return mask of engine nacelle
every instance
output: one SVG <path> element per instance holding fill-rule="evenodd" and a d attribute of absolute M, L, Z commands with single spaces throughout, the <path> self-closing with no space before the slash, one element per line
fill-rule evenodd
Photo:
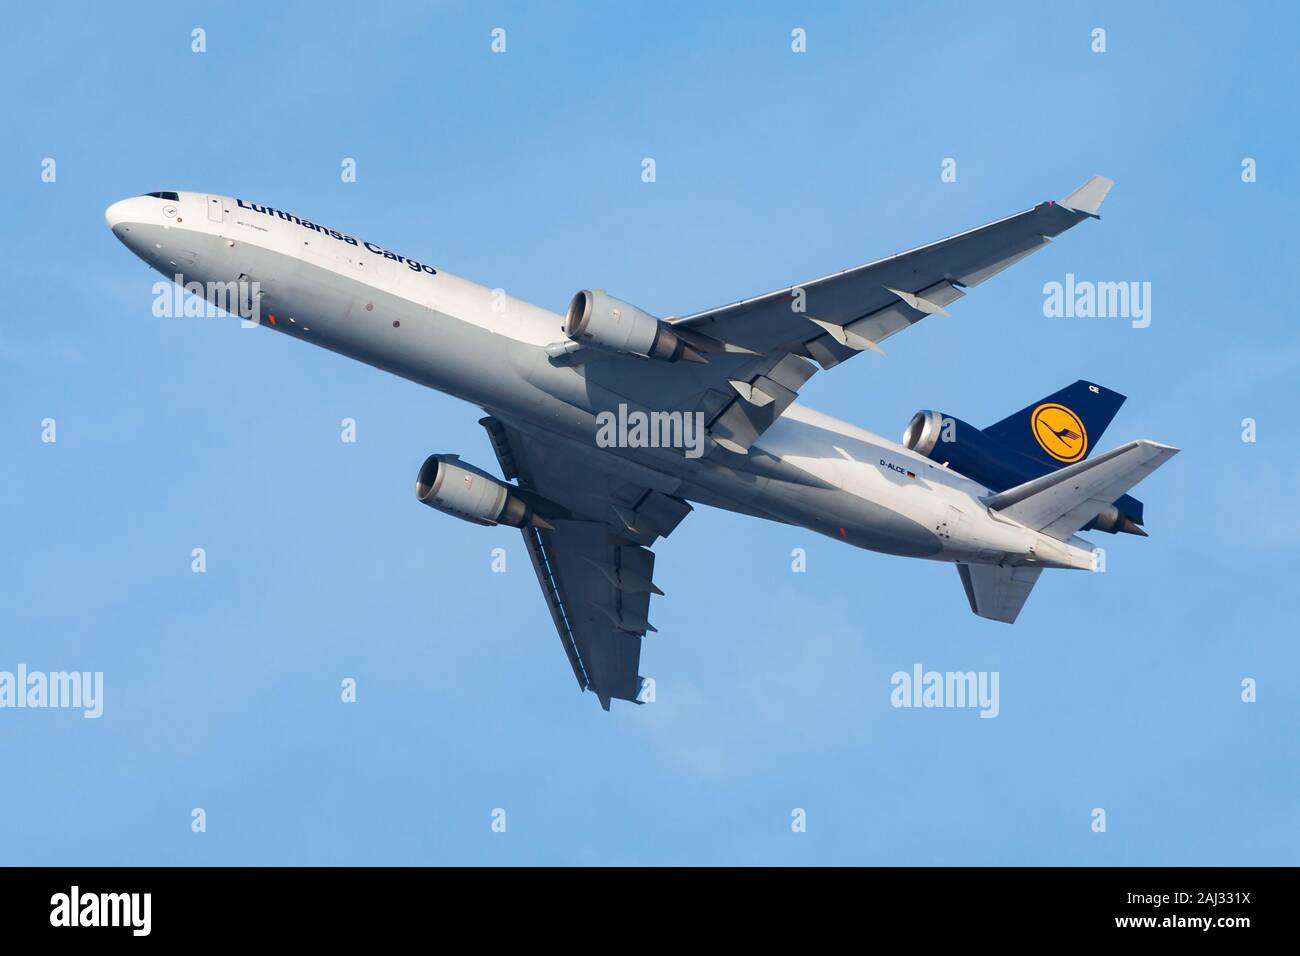
<path fill-rule="evenodd" d="M 997 491 L 1013 486 L 1042 472 L 1043 468 L 1034 466 L 1027 458 L 1007 449 L 970 424 L 945 413 L 924 409 L 913 416 L 902 437 L 904 446 L 969 478 Z"/>
<path fill-rule="evenodd" d="M 612 297 L 600 290 L 582 290 L 574 296 L 567 310 L 565 332 L 571 341 L 618 353 L 671 362 L 684 358 L 695 361 L 703 361 L 698 353 L 677 334 L 669 324 L 627 303 Z"/>
<path fill-rule="evenodd" d="M 1111 534 L 1124 533 L 1146 536 L 1148 535 L 1135 520 L 1112 503 L 1102 510 L 1083 530 L 1097 530 Z M 1126 504 L 1125 499 L 1121 498 L 1119 504 Z M 1133 501 L 1129 496 L 1125 496 L 1129 501 Z"/>
<path fill-rule="evenodd" d="M 952 441 L 957 420 L 932 410 L 917 411 L 909 422 L 902 436 L 902 442 L 905 447 L 933 460 L 931 453 L 942 437 L 948 442 Z M 943 434 L 946 422 L 951 422 L 948 435 Z"/>
<path fill-rule="evenodd" d="M 449 454 L 429 456 L 417 474 L 416 493 L 419 501 L 437 510 L 477 524 L 490 526 L 499 524 L 520 527 L 533 521 L 532 507 L 517 495 L 517 489 Z"/>

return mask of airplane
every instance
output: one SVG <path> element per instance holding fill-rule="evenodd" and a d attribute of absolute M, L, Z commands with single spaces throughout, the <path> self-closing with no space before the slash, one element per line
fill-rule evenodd
<path fill-rule="evenodd" d="M 936 410 L 916 413 L 899 444 L 795 402 L 799 389 L 818 371 L 829 370 L 956 303 L 974 288 L 1099 212 L 1113 181 L 1096 175 L 1067 196 L 909 251 L 768 293 L 681 317 L 659 318 L 596 288 L 578 291 L 563 316 L 290 212 L 246 199 L 197 192 L 159 191 L 114 202 L 105 213 L 112 234 L 154 270 L 253 324 L 318 345 L 478 406 L 502 477 L 448 453 L 430 455 L 419 468 L 414 488 L 420 503 L 475 524 L 518 527 L 577 683 L 609 711 L 611 699 L 643 703 L 639 662 L 651 595 L 664 594 L 654 582 L 654 546 L 700 504 L 797 526 L 867 550 L 955 564 L 972 612 L 993 621 L 1014 623 L 1044 568 L 1096 570 L 1097 553 L 1081 531 L 1144 535 L 1142 505 L 1127 492 L 1179 450 L 1151 440 L 1130 441 L 1088 458 L 1125 397 L 1093 382 L 1079 381 L 982 430 Z M 231 289 L 246 290 L 232 307 Z"/>

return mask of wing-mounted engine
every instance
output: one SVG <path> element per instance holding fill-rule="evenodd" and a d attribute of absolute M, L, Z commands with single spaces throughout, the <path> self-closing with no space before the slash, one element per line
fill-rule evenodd
<path fill-rule="evenodd" d="M 717 350 L 706 337 L 683 330 L 677 330 L 668 323 L 630 304 L 610 296 L 602 290 L 582 290 L 573 297 L 566 315 L 565 332 L 571 342 L 615 353 L 668 362 L 684 360 L 706 364 L 703 352 Z"/>
<path fill-rule="evenodd" d="M 514 527 L 528 526 L 549 528 L 551 524 L 535 513 L 533 506 L 518 488 L 506 483 L 450 454 L 435 454 L 426 459 L 417 476 L 416 494 L 419 501 L 437 510 L 476 524 L 490 526 L 502 524 Z"/>
<path fill-rule="evenodd" d="M 760 354 L 742 345 L 712 337 L 675 321 L 665 321 L 600 290 L 582 290 L 571 299 L 563 328 L 568 339 L 545 347 L 551 362 L 556 365 L 577 365 L 612 355 L 631 356 L 656 361 L 710 364 L 709 354 L 716 360 L 712 367 L 720 377 L 707 382 L 691 410 L 702 414 L 714 448 L 745 456 L 757 437 L 783 414 L 817 366 L 786 348 Z"/>

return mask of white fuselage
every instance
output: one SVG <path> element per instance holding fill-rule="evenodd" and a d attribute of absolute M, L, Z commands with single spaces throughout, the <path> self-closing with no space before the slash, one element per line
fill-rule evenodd
<path fill-rule="evenodd" d="M 576 369 L 551 363 L 545 347 L 564 339 L 562 317 L 380 246 L 263 205 L 221 196 L 184 192 L 175 200 L 142 196 L 113 204 L 106 216 L 117 237 L 163 276 L 201 283 L 250 282 L 260 288 L 258 324 L 338 352 L 463 399 L 555 441 L 595 448 L 596 414 L 619 401 L 652 408 L 655 396 L 599 392 Z M 1082 538 L 1060 542 L 989 511 L 981 500 L 990 490 L 889 440 L 795 403 L 751 447 L 748 455 L 688 457 L 680 449 L 603 447 L 613 469 L 686 499 L 802 526 L 871 550 L 947 561 L 1092 568 L 1092 550 Z"/>

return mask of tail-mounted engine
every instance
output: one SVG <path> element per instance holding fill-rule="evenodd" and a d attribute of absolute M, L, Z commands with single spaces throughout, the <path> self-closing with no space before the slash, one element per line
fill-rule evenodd
<path fill-rule="evenodd" d="M 1046 470 L 991 439 L 980 430 L 962 420 L 938 411 L 922 410 L 914 414 L 903 435 L 902 444 L 911 450 L 995 490 L 1004 490 L 1039 474 Z"/>

